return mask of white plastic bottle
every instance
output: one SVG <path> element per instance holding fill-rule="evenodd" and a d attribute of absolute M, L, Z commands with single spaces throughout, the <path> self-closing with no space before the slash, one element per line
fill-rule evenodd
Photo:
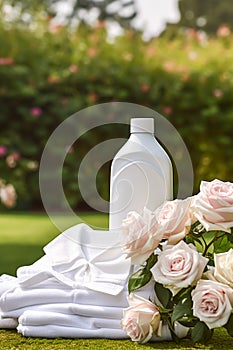
<path fill-rule="evenodd" d="M 129 211 L 135 211 L 141 214 L 144 207 L 154 210 L 166 200 L 173 200 L 173 174 L 171 161 L 165 151 L 154 137 L 154 118 L 131 118 L 130 130 L 131 134 L 129 139 L 118 152 L 112 161 L 110 183 L 110 202 L 109 225 L 109 229 L 119 229 L 124 219 Z"/>

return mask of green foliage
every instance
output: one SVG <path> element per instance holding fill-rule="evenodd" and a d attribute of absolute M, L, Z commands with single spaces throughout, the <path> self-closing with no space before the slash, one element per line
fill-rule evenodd
<path fill-rule="evenodd" d="M 146 106 L 164 115 L 176 128 L 184 139 L 192 159 L 195 179 L 194 192 L 198 190 L 201 178 L 209 181 L 215 178 L 232 181 L 233 171 L 232 155 L 233 113 L 232 107 L 233 91 L 233 66 L 232 35 L 209 40 L 192 33 L 185 36 L 178 36 L 172 40 L 168 37 L 157 38 L 145 43 L 137 33 L 127 31 L 113 42 L 107 39 L 106 29 L 103 25 L 92 29 L 83 25 L 72 31 L 67 26 L 54 26 L 48 18 L 37 19 L 27 30 L 22 27 L 5 22 L 0 23 L 0 125 L 1 129 L 0 146 L 6 147 L 6 152 L 0 155 L 0 177 L 13 184 L 18 192 L 18 209 L 41 208 L 41 203 L 38 182 L 38 167 L 43 150 L 50 135 L 59 124 L 72 114 L 94 104 L 116 101 L 133 103 Z M 64 163 L 63 174 L 64 189 L 72 207 L 79 208 L 83 204 L 81 195 L 77 188 L 77 169 L 82 159 L 89 150 L 100 142 L 115 137 L 127 137 L 126 126 L 112 127 L 108 125 L 83 135 L 78 145 L 74 144 Z M 98 176 L 100 194 L 108 198 L 109 167 L 100 170 Z"/>
<path fill-rule="evenodd" d="M 130 278 L 128 284 L 128 289 L 129 293 L 130 293 L 144 286 L 151 280 L 152 276 L 152 274 L 150 270 L 153 267 L 157 260 L 157 256 L 153 254 L 152 253 L 148 259 L 147 258 L 146 265 L 142 268 L 140 269 L 130 276 Z"/>
<path fill-rule="evenodd" d="M 201 343 L 199 342 L 206 344 L 211 338 L 213 334 L 213 330 L 210 330 L 204 322 L 198 321 L 200 322 L 197 322 L 192 331 L 192 340 L 194 344 L 197 343 Z"/>
<path fill-rule="evenodd" d="M 208 265 L 214 265 L 214 253 L 218 254 L 223 253 L 227 251 L 233 247 L 232 232 L 227 232 L 219 230 L 214 230 L 206 231 L 199 221 L 197 221 L 192 225 L 190 230 L 188 234 L 185 238 L 186 243 L 190 243 L 194 244 L 199 252 L 200 252 L 209 259 Z"/>
<path fill-rule="evenodd" d="M 128 289 L 129 293 L 130 293 L 146 285 L 151 279 L 152 275 L 151 271 L 144 269 L 140 269 L 132 275 L 130 277 L 128 285 Z"/>
<path fill-rule="evenodd" d="M 225 327 L 228 333 L 232 338 L 233 336 L 233 314 L 232 314 L 229 319 L 227 325 L 226 323 Z"/>
<path fill-rule="evenodd" d="M 172 298 L 172 294 L 170 290 L 166 288 L 161 284 L 159 283 L 155 283 L 154 290 L 155 288 L 155 292 L 159 300 L 164 308 L 168 308 L 168 306 Z"/>
<path fill-rule="evenodd" d="M 174 298 L 175 303 L 176 303 L 172 313 L 172 317 L 171 318 L 172 322 L 179 321 L 183 324 L 188 324 L 193 321 L 194 318 L 192 312 L 192 304 L 193 306 L 191 295 L 191 288 L 188 288 Z"/>

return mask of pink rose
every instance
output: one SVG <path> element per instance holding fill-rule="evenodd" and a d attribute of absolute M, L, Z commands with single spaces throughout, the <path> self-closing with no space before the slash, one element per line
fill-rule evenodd
<path fill-rule="evenodd" d="M 210 182 L 202 181 L 199 194 L 196 195 L 192 204 L 192 208 L 194 216 L 200 221 L 207 231 L 212 230 L 222 230 L 227 232 L 231 232 L 230 228 L 233 227 L 233 183 L 227 182 L 223 182 L 216 179 Z"/>
<path fill-rule="evenodd" d="M 201 321 L 205 322 L 207 326 L 211 329 L 216 327 L 220 327 L 226 324 L 233 310 L 233 291 L 230 287 L 215 281 L 207 280 L 200 280 L 195 288 L 192 292 L 193 308 L 193 312 L 194 316 L 198 317 Z"/>
<path fill-rule="evenodd" d="M 158 208 L 155 213 L 156 218 L 164 233 L 163 238 L 167 239 L 169 244 L 173 245 L 177 243 L 184 238 L 189 231 L 192 221 L 190 209 L 190 206 L 192 199 L 191 197 L 184 200 L 177 199 L 172 201 L 168 201 Z"/>
<path fill-rule="evenodd" d="M 121 321 L 121 325 L 123 329 L 131 339 L 133 341 L 141 343 L 145 343 L 149 341 L 153 335 L 157 333 L 160 325 L 160 315 L 157 306 L 148 300 L 145 299 L 132 293 L 128 296 L 129 307 L 123 310 L 123 318 Z"/>
<path fill-rule="evenodd" d="M 123 247 L 124 252 L 127 254 L 127 257 L 131 257 L 132 264 L 139 265 L 143 264 L 158 246 L 160 242 L 163 237 L 162 231 L 158 229 L 158 224 L 153 213 L 145 208 L 142 216 L 135 212 L 129 212 L 126 218 L 122 223 Z"/>
<path fill-rule="evenodd" d="M 206 274 L 207 278 L 213 280 L 217 281 L 230 286 L 232 289 L 233 287 L 233 250 L 232 248 L 227 251 L 227 252 L 216 254 L 214 254 L 214 262 L 215 268 L 210 269 Z"/>
<path fill-rule="evenodd" d="M 170 289 L 174 296 L 176 294 L 183 288 L 185 288 L 191 285 L 195 285 L 201 277 L 208 260 L 200 254 L 192 244 L 187 245 L 184 241 L 180 241 L 177 245 L 173 246 L 169 246 L 164 249 L 158 257 L 157 263 L 152 267 L 151 271 L 153 275 L 155 281 L 163 284 L 166 288 Z"/>
<path fill-rule="evenodd" d="M 0 198 L 2 202 L 6 207 L 10 208 L 14 206 L 16 201 L 16 194 L 15 189 L 12 184 L 7 184 L 0 188 Z"/>

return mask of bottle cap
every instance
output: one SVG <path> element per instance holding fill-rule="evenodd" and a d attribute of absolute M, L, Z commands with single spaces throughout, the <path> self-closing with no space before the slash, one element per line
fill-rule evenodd
<path fill-rule="evenodd" d="M 152 118 L 131 118 L 130 125 L 130 132 L 133 133 L 154 133 L 154 119 Z"/>

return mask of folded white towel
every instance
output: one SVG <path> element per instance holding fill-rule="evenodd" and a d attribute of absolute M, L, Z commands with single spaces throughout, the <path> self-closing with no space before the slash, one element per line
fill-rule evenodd
<path fill-rule="evenodd" d="M 81 286 L 97 291 L 115 295 L 119 294 L 125 287 L 131 268 L 131 264 L 130 259 L 126 259 L 126 255 L 122 252 L 120 232 L 116 231 L 95 231 L 85 224 L 78 224 L 68 229 L 57 237 L 44 248 L 46 256 L 30 267 L 32 268 L 19 269 L 17 274 L 22 284 L 29 286 L 31 284 L 40 283 L 47 280 L 52 275 L 59 281 L 72 288 L 78 288 Z"/>
<path fill-rule="evenodd" d="M 4 274 L 0 276 L 0 296 L 6 291 L 15 287 L 18 286 L 18 282 L 17 278 L 6 274 Z"/>
<path fill-rule="evenodd" d="M 16 319 L 14 318 L 2 318 L 1 314 L 0 316 L 0 329 L 15 329 L 18 325 L 18 321 L 16 317 Z"/>
<path fill-rule="evenodd" d="M 123 307 L 127 307 L 127 290 L 122 291 L 121 293 L 116 296 L 111 295 L 94 291 L 87 289 L 72 289 L 68 288 L 64 289 L 38 289 L 40 288 L 23 289 L 20 287 L 16 287 L 15 289 L 11 289 L 7 291 L 1 296 L 0 301 L 0 307 L 2 311 L 10 311 L 16 309 L 22 308 L 28 306 L 45 304 L 60 303 L 75 303 L 85 305 L 95 305 L 106 306 Z"/>
<path fill-rule="evenodd" d="M 2 311 L 1 314 L 3 318 L 17 318 L 21 316 L 26 310 L 43 311 L 56 312 L 64 314 L 68 314 L 79 315 L 89 317 L 103 318 L 116 319 L 121 319 L 123 314 L 123 308 L 119 307 L 112 307 L 93 305 L 85 305 L 70 303 L 52 303 L 54 304 L 49 304 L 29 306 L 9 311 Z"/>
<path fill-rule="evenodd" d="M 17 328 L 18 332 L 25 336 L 54 338 L 57 337 L 84 338 L 99 338 L 122 339 L 129 338 L 120 326 L 120 320 L 104 319 L 82 317 L 46 312 L 39 312 L 27 310 L 19 319 L 19 324 Z M 150 340 L 154 342 L 159 341 L 170 341 L 172 337 L 167 325 L 163 325 L 161 331 L 161 337 L 155 336 Z"/>
<path fill-rule="evenodd" d="M 67 327 L 54 325 L 36 326 L 24 326 L 20 324 L 19 325 L 16 330 L 23 335 L 27 337 L 38 337 L 55 338 L 59 337 L 66 338 L 96 338 L 119 339 L 126 339 L 128 338 L 125 332 L 121 329 L 99 328 L 101 329 L 85 329 L 81 328 L 81 329 L 74 327 Z"/>
<path fill-rule="evenodd" d="M 67 315 L 55 312 L 37 311 L 28 310 L 22 314 L 19 318 L 19 325 L 23 327 L 40 326 L 44 326 L 49 325 L 67 327 L 74 327 L 80 329 L 81 332 L 82 328 L 85 335 L 86 330 L 90 330 L 94 331 L 98 329 L 105 329 L 116 330 L 121 329 L 120 320 L 112 319 L 108 318 L 100 318 L 86 317 L 75 315 Z M 153 336 L 152 341 L 171 340 L 171 334 L 167 325 L 162 325 L 161 332 L 161 337 Z M 176 331 L 181 333 L 180 325 L 176 324 Z M 187 332 L 187 328 L 185 328 L 186 334 Z"/>
<path fill-rule="evenodd" d="M 89 305 L 105 307 L 123 308 L 128 307 L 128 302 L 127 300 L 128 292 L 126 288 L 116 296 L 99 292 L 84 288 L 76 289 L 64 288 L 64 285 L 59 285 L 59 288 L 54 289 L 43 287 L 45 288 L 25 288 L 17 287 L 4 292 L 0 299 L 0 310 L 4 313 L 9 314 L 10 311 L 16 310 L 18 315 L 20 309 L 42 305 L 49 306 L 53 304 L 76 304 L 89 306 Z M 153 281 L 137 291 L 137 294 L 147 299 L 154 298 L 154 288 Z"/>
<path fill-rule="evenodd" d="M 54 325 L 70 327 L 76 327 L 82 329 L 98 329 L 100 328 L 121 329 L 120 323 L 119 319 L 102 318 L 79 316 L 81 315 L 72 315 L 53 312 L 39 311 L 27 310 L 20 316 L 18 321 L 20 325 L 27 326 L 35 326 L 50 325 Z"/>

